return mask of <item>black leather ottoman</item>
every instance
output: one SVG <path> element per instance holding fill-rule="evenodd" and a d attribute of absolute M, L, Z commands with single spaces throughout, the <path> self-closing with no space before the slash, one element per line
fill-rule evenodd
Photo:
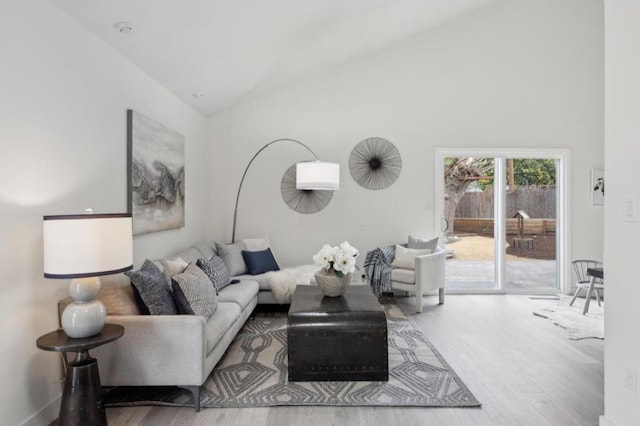
<path fill-rule="evenodd" d="M 316 285 L 297 285 L 288 314 L 288 381 L 388 381 L 388 349 L 386 318 L 382 307 L 367 285 L 350 286 L 342 297 L 325 297 Z"/>

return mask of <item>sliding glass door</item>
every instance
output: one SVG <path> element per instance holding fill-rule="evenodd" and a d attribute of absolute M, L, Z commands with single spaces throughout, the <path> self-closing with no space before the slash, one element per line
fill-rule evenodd
<path fill-rule="evenodd" d="M 519 150 L 437 149 L 436 154 L 436 191 L 434 203 L 436 224 L 442 228 L 444 245 L 447 252 L 447 292 L 480 293 L 504 292 L 532 294 L 558 292 L 568 283 L 565 242 L 566 194 L 566 176 L 568 153 L 563 150 Z"/>

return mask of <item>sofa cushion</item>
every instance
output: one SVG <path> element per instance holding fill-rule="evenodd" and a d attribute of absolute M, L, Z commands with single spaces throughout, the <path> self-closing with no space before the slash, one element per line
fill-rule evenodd
<path fill-rule="evenodd" d="M 242 241 L 236 241 L 235 243 L 229 244 L 224 244 L 216 243 L 216 250 L 218 254 L 224 262 L 231 276 L 246 274 L 248 271 L 242 255 L 241 251 L 246 249 Z"/>
<path fill-rule="evenodd" d="M 193 263 L 190 263 L 183 273 L 174 275 L 172 279 L 173 292 L 178 310 L 181 314 L 196 315 L 201 316 L 207 319 L 215 312 L 217 305 L 217 298 L 215 290 L 211 282 L 205 273 Z"/>
<path fill-rule="evenodd" d="M 188 263 L 194 263 L 200 258 L 204 255 L 197 249 L 193 247 L 189 248 L 176 253 L 172 256 L 167 257 L 167 259 L 174 259 L 179 257 Z"/>
<path fill-rule="evenodd" d="M 108 315 L 139 315 L 141 312 L 136 301 L 129 277 L 124 274 L 115 274 L 101 277 L 102 286 L 96 300 L 101 301 L 105 306 Z"/>
<path fill-rule="evenodd" d="M 271 246 L 269 238 L 265 236 L 261 238 L 245 239 L 241 240 L 244 244 L 247 251 L 262 251 L 267 249 L 272 247 Z"/>
<path fill-rule="evenodd" d="M 196 263 L 197 266 L 204 271 L 215 287 L 217 293 L 230 284 L 230 275 L 222 259 L 218 256 L 214 256 L 210 259 L 200 258 Z"/>
<path fill-rule="evenodd" d="M 241 310 L 238 304 L 234 303 L 220 302 L 216 310 L 213 314 L 207 321 L 205 326 L 206 346 L 206 353 L 209 354 L 215 347 L 232 325 L 241 315 Z"/>
<path fill-rule="evenodd" d="M 306 264 L 288 268 L 283 268 L 282 271 L 288 271 L 292 273 L 296 276 L 296 284 L 303 285 L 307 285 L 313 282 L 315 285 L 314 274 L 321 268 L 314 264 Z M 267 291 L 271 290 L 270 275 L 278 272 L 267 272 L 267 273 L 256 275 L 252 275 L 246 274 L 233 277 L 242 281 L 248 280 L 257 282 L 261 291 Z"/>
<path fill-rule="evenodd" d="M 421 249 L 423 250 L 406 248 L 400 245 L 396 245 L 395 257 L 392 263 L 392 265 L 399 268 L 410 269 L 415 269 L 415 258 L 418 256 L 430 254 L 432 253 L 432 249 Z"/>
<path fill-rule="evenodd" d="M 272 271 L 278 271 L 280 269 L 269 247 L 265 250 L 259 251 L 252 251 L 242 250 L 242 255 L 250 275 L 256 275 Z"/>
<path fill-rule="evenodd" d="M 408 284 L 415 284 L 415 271 L 412 269 L 405 269 L 397 268 L 392 270 L 391 275 L 391 280 Z"/>
<path fill-rule="evenodd" d="M 175 260 L 160 260 L 163 267 L 163 274 L 166 280 L 169 287 L 171 287 L 171 281 L 173 276 L 184 271 L 188 265 L 188 263 L 178 256 Z"/>
<path fill-rule="evenodd" d="M 206 259 L 210 259 L 212 257 L 217 254 L 215 250 L 215 243 L 211 242 L 213 243 L 208 243 L 196 244 L 194 247 L 201 253 L 201 257 Z"/>
<path fill-rule="evenodd" d="M 174 315 L 178 312 L 170 290 L 167 285 L 164 275 L 154 263 L 146 259 L 141 268 L 136 271 L 130 271 L 125 273 L 130 279 L 136 301 L 141 312 L 148 315 Z"/>
<path fill-rule="evenodd" d="M 256 296 L 259 290 L 259 286 L 257 282 L 248 280 L 244 280 L 237 284 L 226 287 L 218 294 L 218 302 L 224 302 L 235 303 L 239 305 L 242 310 L 244 310 Z"/>
<path fill-rule="evenodd" d="M 439 237 L 436 237 L 428 240 L 416 237 L 409 235 L 408 238 L 408 243 L 407 247 L 411 249 L 428 249 L 435 253 L 438 243 Z"/>

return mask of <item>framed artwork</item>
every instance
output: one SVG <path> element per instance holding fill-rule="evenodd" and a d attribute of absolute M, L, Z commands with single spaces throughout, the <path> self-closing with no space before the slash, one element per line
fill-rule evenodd
<path fill-rule="evenodd" d="M 591 191 L 591 201 L 593 206 L 604 206 L 604 171 L 601 169 L 595 169 L 591 168 L 591 183 L 590 187 Z"/>
<path fill-rule="evenodd" d="M 127 110 L 127 135 L 128 209 L 133 219 L 133 236 L 170 229 L 185 227 L 185 172 L 184 137 L 178 133 L 133 110 Z"/>

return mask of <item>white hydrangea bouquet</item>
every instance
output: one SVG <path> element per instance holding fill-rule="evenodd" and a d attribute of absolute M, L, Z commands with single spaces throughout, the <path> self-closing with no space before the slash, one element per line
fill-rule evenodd
<path fill-rule="evenodd" d="M 316 255 L 313 256 L 314 263 L 329 272 L 333 271 L 338 277 L 342 277 L 355 271 L 356 267 L 356 259 L 359 253 L 357 249 L 352 246 L 346 241 L 344 241 L 338 246 L 332 246 L 325 244 Z"/>

